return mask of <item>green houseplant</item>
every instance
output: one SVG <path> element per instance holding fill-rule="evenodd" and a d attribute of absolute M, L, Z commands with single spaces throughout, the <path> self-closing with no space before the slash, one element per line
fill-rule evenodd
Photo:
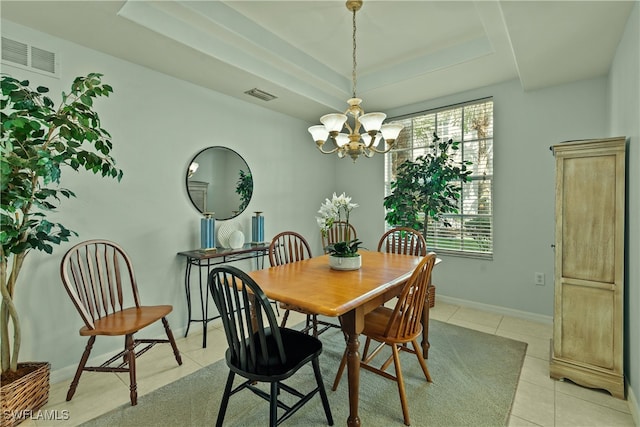
<path fill-rule="evenodd" d="M 469 161 L 456 161 L 451 152 L 459 149 L 459 143 L 452 140 L 442 140 L 434 133 L 431 148 L 431 152 L 412 161 L 408 160 L 398 166 L 396 174 L 396 180 L 391 183 L 391 194 L 385 197 L 383 204 L 387 211 L 385 218 L 389 225 L 410 227 L 421 231 L 426 239 L 428 220 L 430 218 L 436 221 L 442 221 L 445 226 L 451 226 L 444 214 L 458 212 L 458 203 L 461 194 L 463 182 L 467 182 L 472 171 L 468 167 L 473 163 Z"/>
<path fill-rule="evenodd" d="M 55 210 L 61 198 L 76 197 L 71 190 L 59 187 L 63 166 L 68 166 L 75 170 L 83 169 L 107 177 L 121 179 L 122 171 L 116 168 L 114 159 L 110 155 L 112 144 L 109 134 L 101 125 L 98 113 L 93 110 L 93 102 L 95 98 L 109 95 L 113 91 L 111 86 L 101 83 L 102 74 L 92 73 L 84 77 L 76 77 L 69 93 L 63 93 L 58 107 L 47 95 L 48 89 L 41 86 L 31 90 L 28 81 L 20 81 L 8 75 L 2 75 L 1 84 L 1 139 L 0 150 L 2 154 L 0 166 L 1 203 L 0 216 L 0 288 L 2 296 L 0 311 L 2 386 L 11 380 L 20 378 L 23 373 L 19 370 L 18 359 L 22 335 L 18 313 L 14 302 L 19 276 L 28 253 L 33 250 L 52 253 L 53 247 L 78 234 L 61 224 L 47 221 L 47 213 Z"/>

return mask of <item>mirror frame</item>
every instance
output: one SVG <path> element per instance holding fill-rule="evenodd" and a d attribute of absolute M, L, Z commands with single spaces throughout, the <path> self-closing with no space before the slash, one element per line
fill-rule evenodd
<path fill-rule="evenodd" d="M 224 150 L 229 152 L 228 155 L 235 155 L 244 164 L 245 168 L 244 168 L 250 176 L 253 176 L 248 164 L 246 160 L 238 153 L 234 150 L 230 148 L 222 146 L 211 146 L 203 149 L 196 153 L 187 164 L 185 176 L 185 188 L 190 201 L 194 208 L 200 213 L 204 215 L 206 213 L 200 209 L 193 196 L 189 185 L 191 177 L 189 175 L 189 169 L 191 164 L 197 161 L 198 157 L 208 150 Z M 223 214 L 225 216 L 220 216 L 214 209 L 214 218 L 217 220 L 228 220 L 236 217 L 246 210 L 252 198 L 254 187 L 252 182 L 251 194 L 252 194 L 242 210 L 232 211 L 231 215 Z M 238 177 L 234 176 L 232 179 L 225 177 L 228 181 L 227 184 L 233 186 L 234 190 L 236 188 L 238 181 Z M 211 178 L 215 181 L 215 176 Z M 195 182 L 205 182 L 196 180 Z"/>

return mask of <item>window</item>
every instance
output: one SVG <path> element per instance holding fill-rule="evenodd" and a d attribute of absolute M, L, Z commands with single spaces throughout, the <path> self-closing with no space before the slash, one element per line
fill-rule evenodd
<path fill-rule="evenodd" d="M 402 123 L 404 128 L 397 140 L 394 149 L 385 155 L 385 196 L 390 195 L 390 183 L 395 180 L 395 175 L 398 165 L 407 160 L 413 160 L 430 151 L 434 132 L 442 139 L 452 139 L 460 142 L 460 149 L 452 154 L 456 161 L 472 161 L 470 181 L 462 183 L 462 190 L 457 213 L 447 213 L 445 217 L 450 226 L 445 226 L 445 221 L 435 222 L 429 217 L 427 224 L 427 232 L 425 236 L 429 249 L 438 253 L 492 259 L 493 253 L 493 225 L 492 204 L 493 182 L 493 100 L 489 98 L 441 108 L 395 119 L 394 122 Z"/>

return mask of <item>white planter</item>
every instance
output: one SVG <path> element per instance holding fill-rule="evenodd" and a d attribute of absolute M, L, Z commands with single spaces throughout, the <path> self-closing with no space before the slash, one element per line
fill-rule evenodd
<path fill-rule="evenodd" d="M 360 255 L 353 257 L 340 257 L 329 255 L 329 264 L 332 269 L 337 270 L 357 270 L 361 268 L 362 259 Z"/>

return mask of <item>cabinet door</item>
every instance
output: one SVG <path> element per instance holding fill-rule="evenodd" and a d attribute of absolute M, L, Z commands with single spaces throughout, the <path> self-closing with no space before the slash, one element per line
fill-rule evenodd
<path fill-rule="evenodd" d="M 565 376 L 579 383 L 597 387 L 597 377 L 581 373 L 590 370 L 598 371 L 598 375 L 609 373 L 621 378 L 622 372 L 622 344 L 624 252 L 624 166 L 624 138 L 597 142 L 561 144 L 554 147 L 556 159 L 556 246 L 553 360 L 567 364 L 562 369 L 552 365 L 552 376 Z"/>

